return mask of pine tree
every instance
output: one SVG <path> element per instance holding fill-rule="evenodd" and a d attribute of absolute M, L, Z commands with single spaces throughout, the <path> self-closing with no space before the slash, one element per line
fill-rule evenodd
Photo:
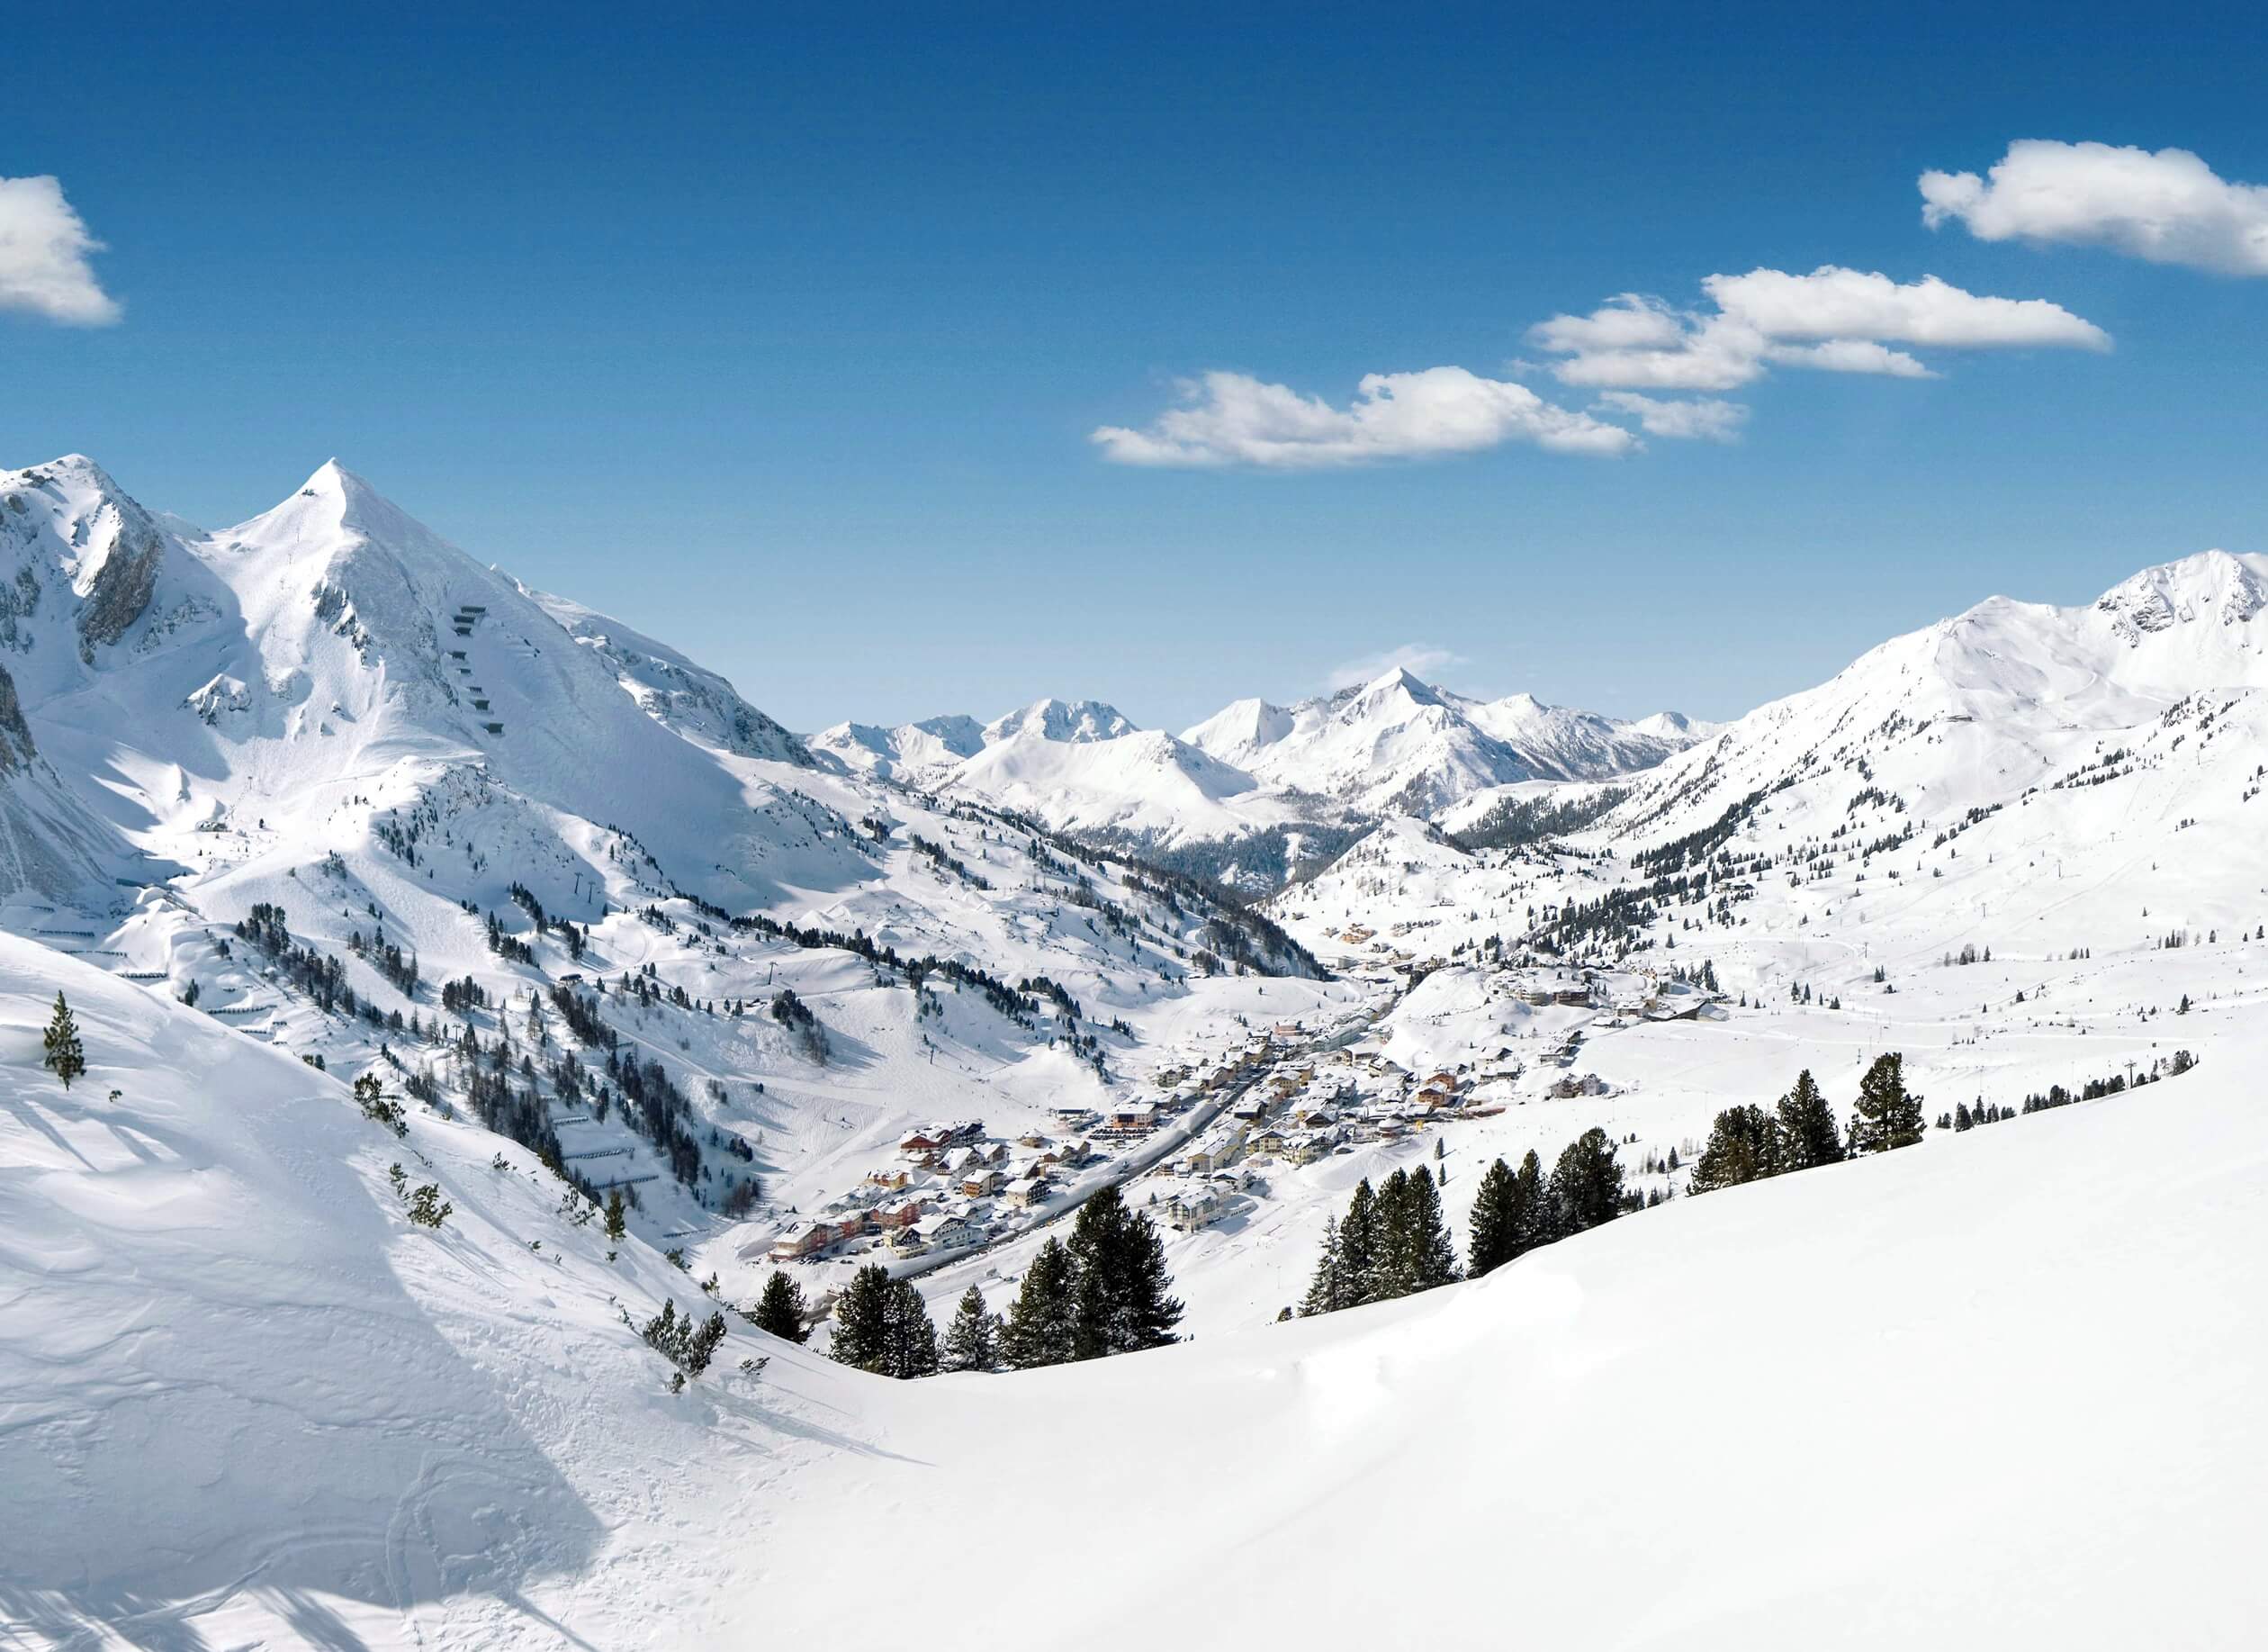
<path fill-rule="evenodd" d="M 840 1363 L 877 1373 L 884 1372 L 889 1356 L 892 1282 L 881 1264 L 869 1264 L 859 1269 L 834 1305 L 835 1328 L 830 1342 L 830 1356 Z"/>
<path fill-rule="evenodd" d="M 1362 1179 L 1351 1196 L 1348 1211 L 1338 1230 L 1342 1268 L 1353 1305 L 1380 1299 L 1379 1273 L 1381 1234 L 1375 1196 L 1367 1178 Z"/>
<path fill-rule="evenodd" d="M 85 1052 L 74 1016 L 62 992 L 58 989 L 51 1019 L 44 1034 L 44 1067 L 57 1074 L 67 1092 L 73 1080 L 86 1072 Z"/>
<path fill-rule="evenodd" d="M 1616 1156 L 1616 1147 L 1602 1129 L 1592 1127 L 1562 1151 L 1552 1174 L 1549 1195 L 1553 1238 L 1564 1238 L 1606 1223 L 1619 1214 L 1623 1190 L 1623 1170 Z"/>
<path fill-rule="evenodd" d="M 1356 1287 L 1346 1268 L 1338 1218 L 1328 1215 L 1321 1254 L 1299 1312 L 1305 1317 L 1334 1312 L 1357 1304 L 1361 1299 Z"/>
<path fill-rule="evenodd" d="M 1778 1123 L 1786 1169 L 1796 1170 L 1839 1161 L 1845 1156 L 1834 1114 L 1807 1069 L 1800 1071 L 1793 1089 L 1778 1103 Z"/>
<path fill-rule="evenodd" d="M 1122 1225 L 1118 1235 L 1113 1300 L 1112 1352 L 1138 1351 L 1178 1341 L 1174 1328 L 1183 1316 L 1184 1303 L 1170 1295 L 1171 1278 L 1166 1266 L 1163 1241 L 1148 1214 L 1136 1211 Z"/>
<path fill-rule="evenodd" d="M 1003 1337 L 1003 1354 L 1009 1366 L 1022 1369 L 1067 1362 L 1076 1357 L 1076 1264 L 1061 1240 L 1050 1238 L 1033 1259 L 1008 1317 Z"/>
<path fill-rule="evenodd" d="M 1076 1325 L 1075 1358 L 1090 1359 L 1163 1345 L 1175 1341 L 1171 1330 L 1182 1315 L 1182 1304 L 1169 1295 L 1162 1242 L 1148 1215 L 1129 1211 L 1114 1186 L 1094 1194 L 1081 1208 L 1068 1248 L 1076 1273 L 1074 1292 Z"/>
<path fill-rule="evenodd" d="M 935 1331 L 918 1289 L 909 1279 L 890 1282 L 885 1297 L 882 1374 L 900 1379 L 914 1379 L 936 1374 L 940 1362 Z"/>
<path fill-rule="evenodd" d="M 1467 1276 L 1478 1279 L 1518 1255 L 1520 1236 L 1515 1203 L 1516 1180 L 1511 1168 L 1499 1156 L 1483 1173 L 1472 1210 Z"/>
<path fill-rule="evenodd" d="M 799 1344 L 806 1342 L 812 1332 L 806 1323 L 807 1306 L 800 1286 L 781 1270 L 774 1269 L 762 1290 L 752 1320 L 755 1328 Z"/>
<path fill-rule="evenodd" d="M 1100 1258 L 1082 1258 L 1077 1249 L 1073 1249 L 1073 1328 L 1072 1359 L 1085 1360 L 1105 1357 L 1111 1352 L 1110 1330 L 1112 1313 L 1108 1275 Z"/>
<path fill-rule="evenodd" d="M 1414 1289 L 1415 1232 L 1409 1174 L 1398 1168 L 1379 1186 L 1374 1206 L 1375 1247 L 1370 1300 L 1400 1298 Z"/>
<path fill-rule="evenodd" d="M 1922 1096 L 1907 1091 L 1903 1083 L 1902 1055 L 1894 1052 L 1877 1059 L 1864 1076 L 1849 1128 L 1850 1145 L 1852 1155 L 1882 1152 L 1915 1144 L 1922 1141 L 1926 1126 Z"/>
<path fill-rule="evenodd" d="M 1423 1291 L 1457 1281 L 1461 1276 L 1454 1246 L 1444 1221 L 1435 1180 L 1427 1168 L 1421 1164 L 1408 1180 L 1408 1198 L 1409 1252 L 1404 1270 L 1412 1291 Z"/>
<path fill-rule="evenodd" d="M 1539 1156 L 1532 1148 L 1526 1154 L 1513 1178 L 1511 1196 L 1512 1221 L 1515 1241 L 1513 1259 L 1551 1241 L 1548 1190 Z"/>
<path fill-rule="evenodd" d="M 1724 1110 L 1715 1117 L 1709 1140 L 1692 1172 L 1688 1190 L 1696 1195 L 1765 1178 L 1778 1173 L 1784 1160 L 1777 1119 L 1760 1106 L 1746 1104 Z"/>
<path fill-rule="evenodd" d="M 961 1298 L 944 1338 L 942 1367 L 950 1372 L 992 1372 L 1000 1364 L 1001 1321 L 988 1310 L 979 1287 L 971 1284 Z"/>
<path fill-rule="evenodd" d="M 623 1195 L 620 1187 L 609 1190 L 605 1211 L 605 1232 L 609 1240 L 617 1241 L 624 1238 L 626 1231 L 626 1210 Z"/>

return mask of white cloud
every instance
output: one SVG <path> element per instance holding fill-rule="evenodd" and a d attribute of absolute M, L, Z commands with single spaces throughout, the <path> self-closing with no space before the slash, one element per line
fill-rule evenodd
<path fill-rule="evenodd" d="M 1447 648 L 1427 644 L 1414 643 L 1342 664 L 1329 673 L 1327 685 L 1334 691 L 1371 682 L 1395 670 L 1405 670 L 1420 678 L 1430 681 L 1434 673 L 1466 664 L 1466 658 Z"/>
<path fill-rule="evenodd" d="M 1822 370 L 1919 379 L 1940 376 L 1919 359 L 1906 352 L 1866 340 L 1837 339 L 1807 346 L 1780 346 L 1772 348 L 1768 357 L 1773 362 Z"/>
<path fill-rule="evenodd" d="M 66 199 L 58 178 L 44 176 L 0 177 L 0 310 L 23 311 L 67 324 L 98 325 L 117 320 L 121 307 L 103 291 L 87 258 L 103 248 Z"/>
<path fill-rule="evenodd" d="M 1308 468 L 1473 452 L 1512 442 L 1529 442 L 1552 451 L 1601 455 L 1624 454 L 1638 445 L 1629 431 L 1544 401 L 1523 384 L 1480 377 L 1461 367 L 1441 366 L 1417 372 L 1365 375 L 1354 401 L 1346 408 L 1238 373 L 1212 372 L 1183 385 L 1184 405 L 1167 410 L 1144 429 L 1103 426 L 1090 437 L 1111 461 L 1130 465 L 1200 466 L 1236 465 Z"/>
<path fill-rule="evenodd" d="M 2030 140 L 2015 141 L 1987 176 L 1927 170 L 1919 178 L 1925 222 L 1932 229 L 1957 219 L 1980 239 L 2100 245 L 2149 260 L 2240 275 L 2268 275 L 2268 186 L 2226 181 L 2192 151 Z"/>
<path fill-rule="evenodd" d="M 1577 344 L 1550 371 L 1563 384 L 1580 386 L 1638 387 L 1655 390 L 1724 391 L 1745 385 L 1762 375 L 1768 340 L 1718 318 L 1687 316 L 1674 341 L 1639 348 L 1586 348 Z M 1604 310 L 1584 318 L 1557 317 L 1530 330 L 1530 342 L 1552 349 L 1551 339 L 1572 340 L 1580 337 L 1582 329 L 1606 313 Z"/>
<path fill-rule="evenodd" d="M 1806 275 L 1760 268 L 1742 275 L 1711 275 L 1702 284 L 1725 317 L 1776 341 L 1876 341 L 1953 348 L 2032 346 L 2108 348 L 2110 340 L 2102 329 L 2051 302 L 1976 295 L 1931 275 L 1904 285 L 1885 275 L 1826 265 Z"/>
<path fill-rule="evenodd" d="M 1937 374 L 1914 350 L 2053 348 L 2107 350 L 2112 342 L 2102 329 L 2051 301 L 1975 294 L 1930 275 L 1903 284 L 1886 275 L 1827 265 L 1804 275 L 1767 268 L 1705 278 L 1702 305 L 1681 311 L 1655 297 L 1624 292 L 1585 315 L 1558 314 L 1528 329 L 1527 341 L 1551 359 L 1548 370 L 1562 384 L 1604 392 L 1592 408 L 1634 420 L 1647 434 L 1671 439 L 1734 440 L 1748 410 L 1706 394 L 1750 385 L 1777 366 L 1920 380 Z M 1517 382 L 1483 377 L 1458 366 L 1438 366 L 1418 372 L 1367 375 L 1345 407 L 1242 374 L 1216 371 L 1181 384 L 1182 401 L 1144 428 L 1102 426 L 1089 436 L 1108 460 L 1135 465 L 1318 467 L 1467 453 L 1519 441 L 1562 452 L 1618 456 L 1642 445 L 1630 429 L 1548 401 Z M 1646 392 L 1690 393 L 1668 401 Z"/>
<path fill-rule="evenodd" d="M 1587 317 L 1559 315 L 1530 329 L 1530 339 L 1543 348 L 1557 354 L 1678 348 L 1687 331 L 1682 319 L 1660 299 L 1628 292 L 1611 299 Z"/>
<path fill-rule="evenodd" d="M 1529 329 L 1529 342 L 1561 358 L 1551 370 L 1565 384 L 1643 390 L 1724 391 L 1752 383 L 1774 365 L 1904 377 L 1933 376 L 1924 362 L 1893 345 L 1955 349 L 2019 347 L 2109 348 L 2110 340 L 2102 329 L 2054 302 L 1974 294 L 1933 276 L 1902 284 L 1884 275 L 1826 265 L 1806 275 L 1760 268 L 1739 275 L 1712 275 L 1701 284 L 1711 307 L 1680 313 L 1657 300 L 1624 293 L 1586 316 L 1556 316 Z"/>
<path fill-rule="evenodd" d="M 1744 405 L 1713 398 L 1663 400 L 1626 391 L 1605 391 L 1594 405 L 1607 411 L 1636 418 L 1646 434 L 1668 439 L 1695 439 L 1735 442 L 1750 410 Z"/>

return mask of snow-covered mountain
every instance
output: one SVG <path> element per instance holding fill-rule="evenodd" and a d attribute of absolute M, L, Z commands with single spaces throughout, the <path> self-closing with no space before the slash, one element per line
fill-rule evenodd
<path fill-rule="evenodd" d="M 1147 1012 L 1190 996 L 1207 970 L 1314 971 L 1265 922 L 1122 865 L 1087 861 L 977 804 L 937 808 L 821 759 L 714 673 L 627 626 L 481 565 L 332 463 L 272 510 L 214 534 L 148 513 L 88 460 L 0 474 L 9 600 L 0 652 L 0 921 L 153 982 L 260 1038 L 356 1071 L 375 1060 L 505 1133 L 634 1189 L 650 1224 L 768 1223 L 829 1183 L 828 1163 L 938 1112 L 1030 1122 L 1069 1096 L 1104 1101 L 1139 1080 L 1132 1057 Z M 478 1096 L 445 1040 L 525 1037 L 585 1064 Z M 1102 709 L 1039 709 L 998 749 L 1114 723 Z M 611 979 L 572 1038 L 554 1019 L 565 983 Z M 639 1050 L 636 1102 L 584 1076 Z M 1111 928 L 1064 916 L 1075 892 L 1080 913 L 1110 902 Z"/>
<path fill-rule="evenodd" d="M 968 716 L 948 715 L 889 727 L 846 722 L 834 725 L 809 737 L 810 747 L 838 761 L 847 772 L 917 784 L 944 778 L 958 762 L 985 749 L 985 727 Z"/>
<path fill-rule="evenodd" d="M 983 739 L 986 747 L 1019 737 L 1031 737 L 1061 744 L 1081 744 L 1114 740 L 1137 732 L 1135 726 L 1115 709 L 1099 701 L 1086 700 L 1073 703 L 1045 697 L 1032 704 L 1006 714 L 984 727 Z"/>
<path fill-rule="evenodd" d="M 1109 705 L 1044 700 L 979 727 L 963 716 L 882 728 L 843 723 L 811 737 L 812 748 L 850 771 L 983 799 L 1067 829 L 1179 862 L 1246 888 L 1273 889 L 1300 865 L 1336 850 L 1382 813 L 1433 816 L 1499 787 L 1540 780 L 1562 781 L 1616 776 L 1651 766 L 1706 736 L 1713 728 L 1666 712 L 1634 724 L 1544 704 L 1526 694 L 1482 702 L 1437 689 L 1399 669 L 1364 685 L 1283 709 L 1256 699 L 1238 701 L 1179 736 L 1140 730 Z"/>
<path fill-rule="evenodd" d="M 282 505 L 237 527 L 189 541 L 161 528 L 92 463 L 76 459 L 0 478 L 0 489 L 36 501 L 58 599 L 17 621 L 18 687 L 42 747 L 60 770 L 90 777 L 83 795 L 127 833 L 236 830 L 254 844 L 339 840 L 352 817 L 361 830 L 425 808 L 446 777 L 453 809 L 513 813 L 538 838 L 559 811 L 622 831 L 669 862 L 682 886 L 716 900 L 856 874 L 865 862 L 855 843 L 780 835 L 761 819 L 796 809 L 780 786 L 737 779 L 679 728 L 793 763 L 801 748 L 707 673 L 697 673 L 626 629 L 575 609 L 578 635 L 514 582 L 442 541 L 336 464 L 326 464 Z M 193 858 L 212 865 L 229 854 L 217 835 L 197 844 Z M 527 868 L 529 886 L 558 897 L 541 865 Z M 36 626 L 74 634 L 40 646 Z"/>
<path fill-rule="evenodd" d="M 1873 649 L 1828 682 L 1764 707 L 1654 767 L 1588 790 L 1512 789 L 1509 802 L 1558 819 L 1580 856 L 1561 860 L 1552 844 L 1469 853 L 1444 839 L 1426 853 L 1446 862 L 1382 901 L 1376 872 L 1360 853 L 1281 903 L 1279 912 L 1311 941 L 1355 923 L 1425 925 L 1428 951 L 1490 943 L 1614 960 L 1659 950 L 1707 948 L 1726 981 L 1776 991 L 1796 983 L 1851 985 L 1861 955 L 1922 961 L 1967 946 L 2017 960 L 2256 933 L 2268 916 L 2258 881 L 2242 874 L 2268 816 L 2262 796 L 2268 737 L 2268 558 L 2212 551 L 2143 571 L 2085 606 L 2065 608 L 1998 599 Z M 1448 818 L 1462 832 L 1480 818 L 1471 804 Z"/>
<path fill-rule="evenodd" d="M 2064 608 L 1994 597 L 1958 616 L 1881 645 L 1823 685 L 1763 707 L 1633 784 L 1633 799 L 1608 823 L 1623 837 L 1669 835 L 1706 824 L 1750 792 L 1765 791 L 1777 813 L 1826 823 L 1853 808 L 1846 794 L 1868 789 L 1896 796 L 1912 817 L 1941 824 L 1971 808 L 2030 804 L 2029 792 L 2093 789 L 2139 771 L 2162 770 L 2161 779 L 2124 793 L 2145 808 L 2164 805 L 2175 777 L 2210 768 L 2237 795 L 2258 754 L 2223 729 L 2257 716 L 2259 693 L 2268 683 L 2268 558 L 2213 550 L 2142 571 L 2084 607 Z"/>
<path fill-rule="evenodd" d="M 945 715 L 888 727 L 847 722 L 833 725 L 810 737 L 811 748 L 833 757 L 847 771 L 921 785 L 943 785 L 957 778 L 964 760 L 976 758 L 993 746 L 1020 741 L 1068 745 L 1110 742 L 1139 731 L 1117 709 L 1097 701 L 1069 702 L 1048 697 L 982 725 L 966 715 Z"/>
<path fill-rule="evenodd" d="M 2146 571 L 2079 609 L 1990 600 L 1721 730 L 1462 699 L 1400 674 L 1299 708 L 1242 701 L 1179 739 L 1088 704 L 796 741 L 720 676 L 617 622 L 486 569 L 333 465 L 271 511 L 215 534 L 144 510 L 85 459 L 0 474 L 0 1023 L 15 1054 L 0 1074 L 0 1621 L 25 1643 L 727 1646 L 842 1632 L 846 1598 L 892 1627 L 964 1621 L 971 1566 L 1017 1566 L 1013 1603 L 976 1624 L 990 1644 L 1373 1645 L 1518 1615 L 1547 1644 L 2244 1645 L 2258 1613 L 2247 1518 L 2268 1446 L 2249 1400 L 2267 1354 L 2256 1183 L 2268 1147 L 2246 1084 L 2268 1050 L 2268 901 L 2258 868 L 2268 725 L 2268 560 L 2211 554 Z M 1025 1374 L 889 1384 L 726 1318 L 716 1361 L 682 1387 L 640 1332 L 663 1302 L 747 1305 L 780 1254 L 817 1301 L 868 1262 L 907 1275 L 939 1322 L 970 1288 L 997 1311 L 1078 1201 L 1108 1186 L 1155 1214 L 1193 1345 Z M 1280 1325 L 1354 1184 L 1429 1165 L 1462 1239 L 1486 1167 L 1597 1128 L 1650 1208 L 1422 1297 Z M 2168 1072 L 2175 1081 L 1696 1200 L 1689 1167 L 1721 1108 L 1776 1097 L 1805 1068 L 1846 1117 L 1868 1061 L 1895 1049 L 1930 1111 Z M 1254 862 L 1361 831 L 1257 913 L 1123 847 L 1197 832 Z M 1344 1551 L 1433 1593 L 1256 1586 L 1220 1557 Z M 1180 1589 L 1166 1629 L 1097 1584 L 1097 1557 L 1136 1554 Z M 67 1091 L 34 1054 L 58 990 L 78 1013 L 88 1070 Z M 1661 1464 L 1712 1429 L 1752 1443 L 1741 1469 Z M 983 1154 L 923 1163 L 921 1128 L 967 1139 Z M 1486 847 L 1444 826 L 1530 809 Z M 356 1106 L 352 1077 L 377 1077 L 394 1113 Z M 611 1238 L 589 1195 L 631 1201 Z"/>
<path fill-rule="evenodd" d="M 1705 736 L 1708 727 L 1668 712 L 1635 724 L 1544 704 L 1526 693 L 1480 702 L 1426 683 L 1407 670 L 1396 669 L 1362 685 L 1282 709 L 1258 700 L 1241 700 L 1184 733 L 1184 740 L 1273 784 L 1332 799 L 1364 812 L 1428 815 L 1484 789 L 1526 781 L 1596 779 L 1649 767 Z"/>

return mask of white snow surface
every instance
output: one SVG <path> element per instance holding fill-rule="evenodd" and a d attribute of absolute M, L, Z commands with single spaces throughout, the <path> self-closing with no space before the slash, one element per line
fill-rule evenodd
<path fill-rule="evenodd" d="M 1669 1205 L 1533 1254 L 1488 1279 L 1403 1302 L 1040 1374 L 889 1384 L 735 1326 L 711 1373 L 678 1396 L 623 1320 L 699 1293 L 635 1239 L 610 1263 L 599 1232 L 561 1218 L 558 1184 L 476 1129 L 413 1115 L 405 1142 L 359 1117 L 339 1085 L 165 999 L 15 938 L 0 936 L 0 1033 L 17 1051 L 0 1079 L 0 1613 L 12 1645 L 770 1646 L 841 1636 L 843 1611 L 911 1623 L 945 1608 L 984 1645 L 1414 1647 L 1493 1634 L 1510 1605 L 1534 1644 L 1694 1647 L 2251 1646 L 2268 1591 L 2252 1558 L 2268 1430 L 2255 1399 L 2268 1340 L 2268 1128 L 2235 1048 L 2182 1079 L 1895 1154 Z M 93 1067 L 68 1094 L 23 1057 L 58 985 L 79 1011 Z M 454 1211 L 437 1233 L 409 1227 L 384 1169 L 438 1182 Z M 971 1570 L 1007 1566 L 1017 1584 L 1000 1611 L 969 1596 Z M 1283 1552 L 1348 1562 L 1253 1584 Z"/>

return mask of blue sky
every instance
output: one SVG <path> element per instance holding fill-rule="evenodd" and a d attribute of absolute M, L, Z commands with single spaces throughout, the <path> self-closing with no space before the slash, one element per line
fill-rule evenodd
<path fill-rule="evenodd" d="M 1640 714 L 1666 705 L 1719 718 L 1829 676 L 1865 646 L 1995 592 L 2079 602 L 2138 566 L 2212 546 L 2262 550 L 2268 278 L 2246 262 L 2268 149 L 2255 82 L 2268 23 L 2182 27 L 2085 7 L 1850 11 L 1649 10 L 1534 19 L 1498 8 L 553 8 L 518 13 L 75 7 L 51 74 L 14 82 L 0 178 L 52 178 L 102 249 L 88 266 L 116 319 L 0 299 L 0 464 L 88 451 L 143 501 L 217 526 L 265 509 L 333 454 L 466 549 L 680 645 L 793 726 L 999 710 L 1045 693 L 1109 699 L 1141 724 L 1180 727 L 1246 693 L 1285 700 L 1400 653 L 1453 686 Z M 1924 226 L 1923 172 L 1984 176 L 2023 140 L 2192 151 L 2219 187 L 2146 246 L 2111 151 L 2041 151 L 2046 194 L 2008 188 Z M 1319 442 L 1254 464 L 1225 414 L 1159 465 L 1116 463 L 1098 428 L 1162 439 L 1155 422 L 1208 372 L 1322 399 Z M 1817 371 L 1798 292 L 1711 298 L 1706 277 L 1830 266 L 1885 276 L 1905 321 L 1834 339 L 1937 375 Z M 1660 391 L 1530 330 L 1630 293 L 1658 297 L 1676 374 L 1745 317 L 1726 387 Z M 1363 377 L 1448 367 L 1482 387 L 1500 434 L 1443 453 L 1432 423 L 1350 456 L 1331 448 Z M 1647 433 L 1631 397 L 1732 405 L 1713 441 Z M 1924 275 L 2031 311 L 1946 310 L 1907 291 Z"/>

